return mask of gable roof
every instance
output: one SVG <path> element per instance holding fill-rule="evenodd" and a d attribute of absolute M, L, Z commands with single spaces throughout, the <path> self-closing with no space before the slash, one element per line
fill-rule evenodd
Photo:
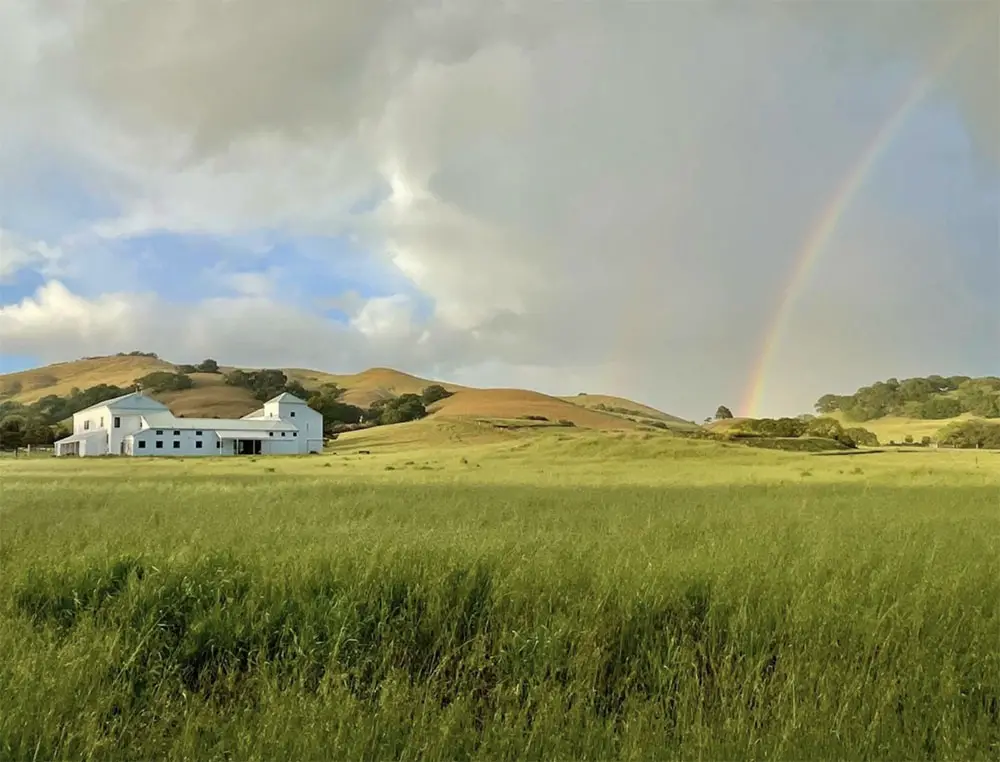
<path fill-rule="evenodd" d="M 141 416 L 150 429 L 195 429 L 216 431 L 220 430 L 267 431 L 294 431 L 298 429 L 295 425 L 277 418 L 261 419 L 186 418 L 176 417 L 170 411 L 153 413 Z"/>
<path fill-rule="evenodd" d="M 287 392 L 283 392 L 267 401 L 268 403 L 277 402 L 307 404 L 305 401 Z"/>
<path fill-rule="evenodd" d="M 139 392 L 132 392 L 121 396 L 100 402 L 94 404 L 77 412 L 80 413 L 104 407 L 115 409 L 163 411 L 168 409 L 164 404 Z"/>

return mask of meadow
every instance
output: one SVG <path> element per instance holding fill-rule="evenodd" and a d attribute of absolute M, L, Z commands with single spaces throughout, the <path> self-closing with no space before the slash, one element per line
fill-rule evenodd
<path fill-rule="evenodd" d="M 160 460 L 3 459 L 0 477 L 0 759 L 508 759 L 826 758 L 995 759 L 1000 755 L 1000 454 L 926 450 L 830 456 L 778 452 L 650 434 L 567 431 L 496 432 L 473 423 L 423 421 L 342 437 L 330 453 L 310 457 Z"/>

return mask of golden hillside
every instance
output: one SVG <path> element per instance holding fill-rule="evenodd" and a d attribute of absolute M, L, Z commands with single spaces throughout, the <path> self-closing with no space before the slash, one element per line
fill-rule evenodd
<path fill-rule="evenodd" d="M 553 424 L 567 420 L 580 428 L 604 429 L 635 429 L 637 424 L 626 416 L 691 425 L 680 419 L 645 405 L 617 397 L 601 395 L 583 395 L 575 397 L 555 397 L 528 390 L 508 389 L 475 389 L 419 377 L 388 368 L 373 368 L 354 374 L 339 374 L 300 368 L 285 368 L 285 375 L 311 389 L 332 382 L 344 389 L 343 402 L 366 408 L 376 400 L 407 393 L 419 393 L 429 385 L 438 383 L 455 394 L 430 407 L 430 411 L 436 419 L 490 419 L 525 420 L 528 416 L 543 417 Z M 179 366 L 160 359 L 143 356 L 110 356 L 59 363 L 22 372 L 0 375 L 0 399 L 30 403 L 50 394 L 65 396 L 75 387 L 85 389 L 101 383 L 127 387 L 137 378 L 155 371 L 176 371 Z M 227 385 L 222 374 L 234 368 L 220 367 L 221 373 L 190 373 L 194 388 L 154 394 L 176 414 L 188 417 L 240 417 L 261 406 L 247 389 Z M 602 404 L 626 413 L 595 409 Z"/>
<path fill-rule="evenodd" d="M 74 387 L 84 389 L 100 384 L 127 386 L 137 378 L 155 371 L 174 371 L 174 364 L 148 356 L 107 356 L 52 364 L 41 368 L 0 375 L 0 395 L 4 399 L 11 399 L 28 404 L 48 395 L 67 396 Z"/>
<path fill-rule="evenodd" d="M 573 404 L 563 399 L 531 391 L 511 389 L 468 389 L 457 392 L 452 396 L 431 406 L 430 410 L 437 417 L 470 417 L 497 419 L 523 419 L 527 416 L 537 416 L 551 422 L 570 421 L 576 426 L 599 429 L 626 429 L 635 427 L 634 423 L 626 419 Z"/>
<path fill-rule="evenodd" d="M 457 385 L 422 378 L 387 368 L 372 368 L 356 374 L 335 374 L 305 369 L 292 368 L 283 370 L 289 378 L 298 381 L 308 388 L 317 387 L 326 383 L 334 383 L 346 390 L 342 398 L 344 402 L 366 408 L 378 400 L 409 393 L 418 394 L 430 384 L 440 384 L 449 391 L 457 391 L 465 388 Z"/>
<path fill-rule="evenodd" d="M 607 414 L 652 420 L 670 424 L 672 428 L 698 428 L 698 424 L 663 412 L 649 406 L 620 397 L 608 395 L 580 393 L 572 396 L 561 396 L 560 399 L 573 404 Z"/>

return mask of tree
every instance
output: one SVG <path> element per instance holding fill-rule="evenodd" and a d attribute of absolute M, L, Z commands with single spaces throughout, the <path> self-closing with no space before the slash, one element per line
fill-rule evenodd
<path fill-rule="evenodd" d="M 331 435 L 344 424 L 359 424 L 366 413 L 359 407 L 342 402 L 338 399 L 339 395 L 338 390 L 323 389 L 309 396 L 308 403 L 310 407 L 323 415 L 324 421 L 324 434 Z"/>
<path fill-rule="evenodd" d="M 852 440 L 857 446 L 872 447 L 876 447 L 880 444 L 877 436 L 869 430 L 861 427 L 851 427 L 844 430 L 844 435 Z"/>
<path fill-rule="evenodd" d="M 218 363 L 213 359 L 209 358 L 204 360 L 197 366 L 197 371 L 205 373 L 219 373 Z"/>
<path fill-rule="evenodd" d="M 919 417 L 926 419 L 943 419 L 955 417 L 962 413 L 962 405 L 960 401 L 956 399 L 948 397 L 937 396 L 928 399 L 921 403 L 919 409 Z"/>
<path fill-rule="evenodd" d="M 24 439 L 25 419 L 19 416 L 14 415 L 4 418 L 0 423 L 0 448 L 11 450 L 17 450 L 25 444 Z"/>
<path fill-rule="evenodd" d="M 844 431 L 842 426 L 836 419 L 828 417 L 820 417 L 808 422 L 806 426 L 806 433 L 810 436 L 837 440 L 839 441 L 844 435 Z"/>
<path fill-rule="evenodd" d="M 729 408 L 721 404 L 717 409 L 715 416 L 715 420 L 731 419 L 734 417 L 732 413 Z"/>
<path fill-rule="evenodd" d="M 189 375 L 182 373 L 173 373 L 166 371 L 155 371 L 139 378 L 135 379 L 135 383 L 141 386 L 143 390 L 155 392 L 176 391 L 192 388 L 193 382 Z"/>
<path fill-rule="evenodd" d="M 383 425 L 395 424 L 418 419 L 426 416 L 426 409 L 420 396 L 413 394 L 405 394 L 398 397 L 385 400 L 380 400 L 373 404 L 369 411 L 369 417 L 376 420 Z"/>
<path fill-rule="evenodd" d="M 422 400 L 425 405 L 430 405 L 436 402 L 451 396 L 453 394 L 439 384 L 428 385 L 422 392 L 421 395 Z"/>
<path fill-rule="evenodd" d="M 1000 423 L 972 420 L 952 423 L 942 429 L 938 435 L 939 446 L 963 448 L 971 448 L 1000 449 Z"/>

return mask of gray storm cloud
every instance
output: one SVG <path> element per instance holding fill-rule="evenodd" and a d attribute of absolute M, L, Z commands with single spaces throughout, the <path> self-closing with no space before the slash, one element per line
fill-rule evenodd
<path fill-rule="evenodd" d="M 162 229 L 232 234 L 266 225 L 310 233 L 355 233 L 375 255 L 395 264 L 436 305 L 423 344 L 412 348 L 396 323 L 378 354 L 389 365 L 388 346 L 416 370 L 432 367 L 479 383 L 512 384 L 527 379 L 557 392 L 568 377 L 694 416 L 723 402 L 735 405 L 746 388 L 789 270 L 818 215 L 899 96 L 856 86 L 894 71 L 922 73 L 963 29 L 1000 24 L 997 3 L 657 3 L 301 2 L 175 0 L 167 3 L 111 2 L 44 6 L 67 26 L 63 38 L 35 33 L 39 52 L 21 54 L 20 64 L 101 136 L 75 148 L 89 167 L 103 168 L 122 214 L 103 223 L 108 236 Z M 912 221 L 882 213 L 871 197 L 863 214 L 832 244 L 803 295 L 776 361 L 765 410 L 799 412 L 824 391 L 850 388 L 886 373 L 953 371 L 990 362 L 989 331 L 963 349 L 953 332 L 994 319 L 996 304 L 970 298 L 915 330 L 898 321 L 897 306 L 942 276 L 910 270 L 907 282 L 891 275 L 908 262 L 955 256 L 957 244 L 946 237 L 913 236 Z M 1000 112 L 997 34 L 973 35 L 931 97 L 956 109 L 981 161 L 996 170 Z M 374 356 L 352 337 L 337 362 L 364 362 Z M 348 213 L 360 200 L 382 193 L 383 201 L 362 215 Z M 856 273 L 875 257 L 884 263 L 860 286 Z M 75 142 L 52 125 L 45 140 Z M 865 331 L 871 323 L 899 325 L 898 330 Z M 232 326 L 216 340 L 239 344 Z M 371 331 L 389 318 L 369 319 Z"/>

